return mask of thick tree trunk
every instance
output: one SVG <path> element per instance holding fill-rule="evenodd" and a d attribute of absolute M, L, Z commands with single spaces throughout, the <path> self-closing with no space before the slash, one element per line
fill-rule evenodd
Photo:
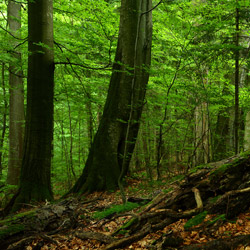
<path fill-rule="evenodd" d="M 51 182 L 50 178 L 51 158 L 53 131 L 53 105 L 54 83 L 53 26 L 53 0 L 41 0 L 37 1 L 28 1 L 28 42 L 29 56 L 28 61 L 27 104 L 27 111 L 24 148 L 24 155 L 22 163 L 20 182 L 20 189 L 14 204 L 13 209 L 17 209 L 21 204 L 28 203 L 32 200 L 39 201 L 52 199 Z"/>
<path fill-rule="evenodd" d="M 7 184 L 18 185 L 19 180 L 23 149 L 24 118 L 24 96 L 22 75 L 21 64 L 21 54 L 17 51 L 13 51 L 13 57 L 15 60 L 15 64 L 10 65 L 9 70 L 10 101 L 9 102 L 10 107 L 9 108 L 9 158 L 8 167 Z M 8 22 L 11 33 L 18 37 L 20 36 L 20 32 L 21 24 L 20 20 L 21 18 L 21 4 L 10 0 L 8 4 Z M 16 41 L 13 45 L 14 46 L 18 45 Z"/>
<path fill-rule="evenodd" d="M 121 7 L 120 28 L 116 56 L 110 83 L 109 90 L 102 118 L 87 160 L 83 173 L 71 191 L 74 192 L 80 192 L 108 189 L 110 190 L 115 189 L 123 167 L 123 174 L 126 174 L 133 151 L 138 131 L 139 125 L 149 73 L 148 71 L 150 64 L 151 54 L 152 22 L 151 11 L 147 12 L 151 7 L 151 0 L 142 0 L 138 1 L 130 0 L 122 0 Z M 125 159 L 125 164 L 122 163 Z"/>

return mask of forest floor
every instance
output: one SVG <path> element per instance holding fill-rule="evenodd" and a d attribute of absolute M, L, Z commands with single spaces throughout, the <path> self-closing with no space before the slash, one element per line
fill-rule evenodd
<path fill-rule="evenodd" d="M 106 211 L 114 206 L 122 203 L 120 193 L 121 192 L 117 191 L 112 193 L 104 192 L 96 192 L 87 196 L 79 200 L 77 215 L 77 227 L 48 236 L 36 236 L 26 248 L 27 250 L 40 249 L 44 250 L 51 249 L 59 249 L 63 250 L 70 249 L 105 249 L 106 244 L 96 239 L 87 238 L 81 236 L 81 232 L 94 232 L 101 233 L 105 235 L 111 235 L 135 214 L 140 210 L 140 206 L 128 212 L 122 212 L 118 214 L 116 212 L 102 216 L 101 211 Z M 242 235 L 250 235 L 250 208 L 247 212 L 241 213 L 235 218 L 230 220 L 224 219 L 215 223 L 213 229 L 207 230 L 202 225 L 198 225 L 188 230 L 183 228 L 188 219 L 180 219 L 160 230 L 148 234 L 141 239 L 135 241 L 123 248 L 113 248 L 117 249 L 179 249 L 182 247 L 199 243 L 204 243 L 218 239 L 222 239 Z M 146 180 L 127 178 L 126 195 L 132 200 L 138 198 L 153 199 L 158 192 L 163 192 L 169 187 L 165 183 L 164 177 L 162 181 L 150 183 Z M 180 238 L 182 242 L 180 246 L 171 248 L 157 247 L 157 242 L 167 235 L 174 235 L 175 238 Z M 237 246 L 236 250 L 250 250 L 250 243 Z M 203 222 L 210 220 L 216 215 L 208 214 Z M 222 248 L 213 248 L 216 250 Z M 116 237 L 119 238 L 118 234 Z"/>
<path fill-rule="evenodd" d="M 250 250 L 250 151 L 246 153 L 228 158 L 221 161 L 197 166 L 184 175 L 167 175 L 160 180 L 148 182 L 143 173 L 138 173 L 126 178 L 126 184 L 125 191 L 128 202 L 123 206 L 120 191 L 110 192 L 96 192 L 91 194 L 74 197 L 69 197 L 51 203 L 31 205 L 32 209 L 24 209 L 15 214 L 11 214 L 0 221 L 0 250 L 39 250 L 56 249 L 60 250 L 75 249 L 90 249 L 112 250 L 116 249 L 181 250 Z"/>

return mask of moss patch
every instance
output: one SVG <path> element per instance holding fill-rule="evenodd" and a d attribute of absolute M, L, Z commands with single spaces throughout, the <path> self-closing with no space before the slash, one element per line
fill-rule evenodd
<path fill-rule="evenodd" d="M 14 225 L 8 225 L 7 227 L 7 225 L 0 228 L 0 239 L 3 239 L 7 237 L 5 236 L 10 236 L 20 232 L 23 232 L 25 230 L 25 226 L 21 224 L 16 224 Z"/>
<path fill-rule="evenodd" d="M 117 214 L 123 212 L 129 211 L 140 206 L 139 204 L 135 203 L 128 202 L 124 205 L 116 205 L 110 208 L 100 212 L 95 212 L 93 216 L 93 218 L 98 219 L 102 219 L 114 214 Z"/>
<path fill-rule="evenodd" d="M 185 231 L 186 230 L 194 226 L 198 225 L 203 222 L 206 217 L 208 212 L 206 211 L 202 211 L 204 212 L 200 213 L 189 220 L 188 220 L 184 226 Z"/>
<path fill-rule="evenodd" d="M 5 219 L 0 221 L 0 225 L 4 225 L 8 223 L 10 223 L 14 221 L 18 221 L 16 220 L 26 217 L 26 218 L 29 217 L 33 217 L 33 216 L 36 212 L 37 209 L 33 209 L 35 210 L 32 210 L 16 214 L 10 216 Z"/>
<path fill-rule="evenodd" d="M 213 176 L 222 175 L 228 168 L 232 166 L 232 164 L 225 164 L 221 166 L 211 172 L 210 176 L 212 177 Z"/>

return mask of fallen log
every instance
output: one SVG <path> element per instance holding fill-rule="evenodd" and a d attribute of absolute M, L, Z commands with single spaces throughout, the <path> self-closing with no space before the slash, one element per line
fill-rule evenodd
<path fill-rule="evenodd" d="M 243 235 L 239 236 L 231 237 L 229 238 L 219 239 L 207 242 L 208 243 L 199 244 L 195 244 L 178 248 L 180 250 L 228 250 L 235 249 L 239 246 L 249 246 L 250 239 L 250 235 Z"/>
<path fill-rule="evenodd" d="M 15 242 L 26 243 L 21 241 L 26 238 L 28 243 L 29 238 L 35 235 L 40 235 L 46 232 L 46 234 L 52 234 L 75 226 L 76 221 L 75 208 L 76 205 L 74 200 L 66 200 L 55 204 L 51 204 L 25 212 L 11 215 L 4 219 L 0 221 L 0 249 L 7 249 L 9 245 L 13 245 Z"/>

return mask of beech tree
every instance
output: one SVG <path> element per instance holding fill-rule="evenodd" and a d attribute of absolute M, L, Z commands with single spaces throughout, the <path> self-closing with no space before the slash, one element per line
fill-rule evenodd
<path fill-rule="evenodd" d="M 21 53 L 14 48 L 14 47 L 18 45 L 19 41 L 15 39 L 12 50 L 13 59 L 16 60 L 9 66 L 9 86 L 10 90 L 9 111 L 9 154 L 7 184 L 18 185 L 19 180 L 22 157 L 23 150 L 24 114 L 24 100 L 23 79 L 23 75 L 20 63 L 21 63 Z M 8 3 L 8 22 L 10 31 L 16 38 L 20 37 L 21 19 L 21 4 L 11 0 Z"/>
<path fill-rule="evenodd" d="M 24 153 L 22 163 L 19 190 L 13 208 L 14 210 L 24 203 L 28 203 L 33 200 L 38 201 L 51 200 L 52 198 L 50 171 L 51 169 L 51 158 L 53 131 L 53 104 L 54 82 L 54 64 L 53 41 L 53 0 L 36 0 L 28 2 L 28 52 L 29 50 L 28 65 L 27 96 L 27 110 L 24 145 Z"/>
<path fill-rule="evenodd" d="M 82 174 L 70 192 L 81 193 L 88 191 L 101 190 L 111 190 L 116 188 L 119 180 L 127 173 L 130 161 L 136 141 L 146 88 L 149 76 L 149 70 L 151 58 L 152 26 L 152 15 L 151 11 L 152 5 L 152 0 L 142 0 L 138 1 L 130 0 L 121 0 L 120 22 L 118 42 L 113 70 L 110 82 L 108 94 L 105 105 L 102 118 L 87 159 L 85 167 Z"/>

